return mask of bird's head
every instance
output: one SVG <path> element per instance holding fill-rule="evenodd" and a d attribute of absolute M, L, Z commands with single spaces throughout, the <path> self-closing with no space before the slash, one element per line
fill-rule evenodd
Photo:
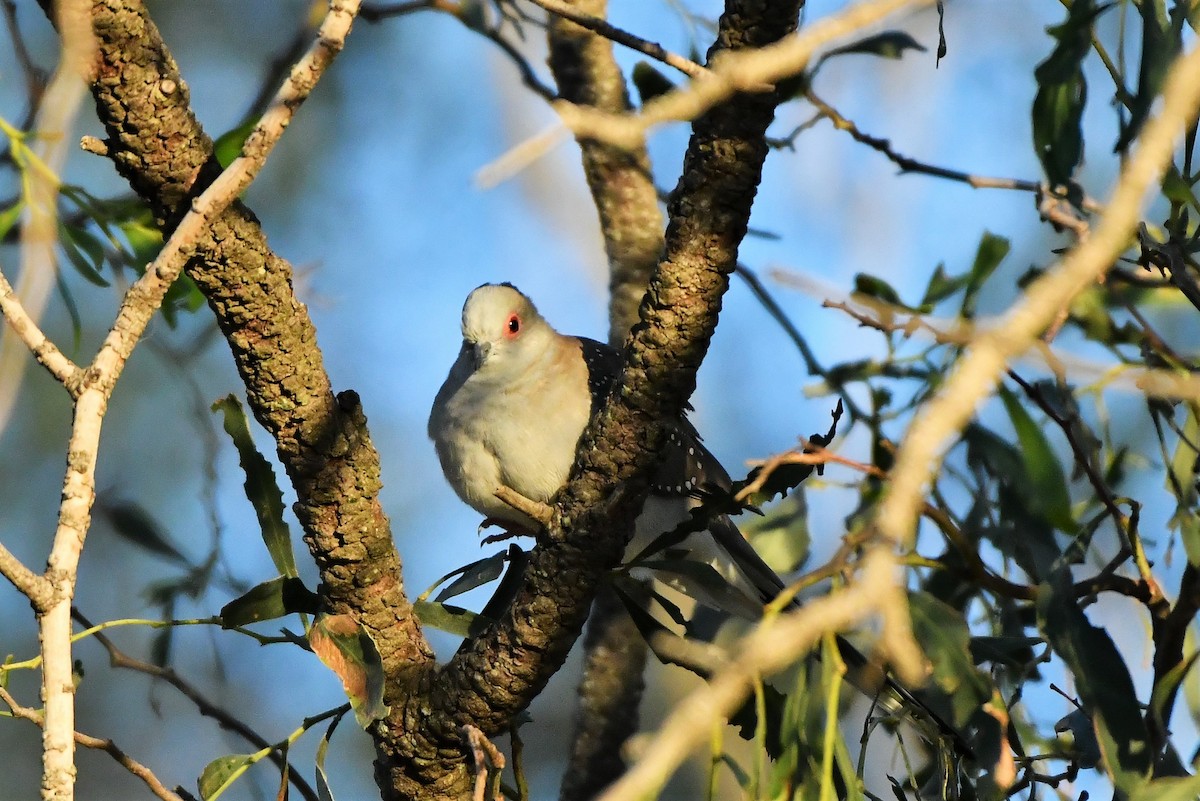
<path fill-rule="evenodd" d="M 482 285 L 471 292 L 465 302 L 462 313 L 463 349 L 471 351 L 476 370 L 486 367 L 497 369 L 522 367 L 543 352 L 554 332 L 541 316 L 531 301 L 510 283 Z"/>

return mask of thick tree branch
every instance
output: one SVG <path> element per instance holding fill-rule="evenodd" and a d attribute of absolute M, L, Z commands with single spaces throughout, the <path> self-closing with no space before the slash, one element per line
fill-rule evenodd
<path fill-rule="evenodd" d="M 335 399 L 307 312 L 292 291 L 290 265 L 271 252 L 254 216 L 238 202 L 225 210 L 195 242 L 185 268 L 207 299 L 230 346 L 256 419 L 271 433 L 298 497 L 296 510 L 321 573 L 323 602 L 333 613 L 351 613 L 373 637 L 381 653 L 390 693 L 407 697 L 412 674 L 431 664 L 432 655 L 403 591 L 400 564 L 378 496 L 380 484 L 378 456 L 370 442 L 362 412 L 352 392 Z M 107 153 L 123 176 L 150 205 L 164 231 L 170 232 L 189 210 L 193 198 L 219 175 L 210 141 L 191 112 L 186 84 L 142 4 L 136 0 L 95 0 L 92 19 L 100 53 L 92 90 L 100 120 L 105 128 Z M 310 89 L 318 70 L 296 69 L 288 86 L 301 94 Z M 329 44 L 339 41 L 322 33 L 313 54 L 318 65 L 334 54 Z M 331 17 L 351 13 L 356 4 L 334 0 Z M 281 94 L 283 106 L 293 108 L 300 94 Z M 256 155 L 260 144 L 252 138 L 243 149 L 247 156 Z"/>
<path fill-rule="evenodd" d="M 636 732 L 647 648 L 631 618 L 611 590 L 603 587 L 594 604 L 585 641 L 585 663 L 580 685 L 571 753 L 559 795 L 565 801 L 579 801 L 592 798 L 624 771 L 621 745 Z M 663 247 L 663 223 L 646 148 L 623 150 L 595 140 L 579 139 L 583 168 L 597 209 L 610 270 L 610 344 L 620 348 L 636 318 L 637 309 Z M 582 19 L 603 22 L 607 0 L 584 0 L 546 5 L 539 1 L 553 13 L 548 23 L 549 63 L 561 96 L 569 101 L 620 114 L 630 108 L 625 81 L 607 38 L 592 32 L 596 26 L 575 24 Z"/>
<path fill-rule="evenodd" d="M 486 733 L 500 732 L 510 718 L 526 706 L 559 667 L 579 633 L 603 574 L 617 564 L 645 493 L 648 470 L 664 435 L 657 421 L 679 415 L 695 384 L 695 375 L 715 327 L 718 309 L 744 235 L 766 152 L 765 135 L 778 99 L 771 94 L 740 95 L 696 121 L 682 179 L 671 203 L 666 250 L 641 311 L 644 324 L 636 327 L 629 341 L 626 366 L 618 387 L 583 436 L 571 481 L 559 497 L 549 535 L 532 553 L 525 584 L 499 624 L 464 645 L 437 677 L 431 700 L 445 722 L 471 722 Z M 713 51 L 761 47 L 795 30 L 799 2 L 768 4 L 730 0 Z M 414 723 L 422 710 L 410 706 L 392 726 Z M 461 778 L 442 787 L 464 790 L 468 775 L 460 768 Z M 437 736 L 451 743 L 454 731 L 444 728 Z M 417 788 L 396 785 L 398 797 Z"/>
<path fill-rule="evenodd" d="M 623 149 L 581 136 L 580 141 L 584 171 L 598 211 L 610 268 L 610 344 L 621 345 L 636 319 L 636 312 L 663 247 L 663 223 L 646 148 Z M 550 49 L 549 62 L 563 100 L 614 114 L 626 113 L 630 107 L 624 77 L 614 59 L 611 42 L 561 17 L 551 16 L 548 32 Z M 606 0 L 579 0 L 571 6 L 586 16 L 599 17 L 605 13 Z"/>
<path fill-rule="evenodd" d="M 325 371 L 310 318 L 292 291 L 290 265 L 271 252 L 253 215 L 238 202 L 221 214 L 197 242 L 186 269 L 205 294 L 232 351 L 255 417 L 275 438 L 280 457 L 298 493 L 297 511 L 321 571 L 324 597 L 334 612 L 354 611 L 378 643 L 389 672 L 430 657 L 402 590 L 399 559 L 392 543 L 388 522 L 378 503 L 379 459 L 368 437 L 361 411 L 352 394 L 336 401 Z M 211 143 L 190 110 L 187 88 L 170 54 L 141 3 L 134 0 L 102 0 L 95 5 L 94 23 L 101 50 L 99 76 L 93 88 L 99 116 L 106 129 L 108 154 L 133 187 L 150 204 L 161 224 L 169 231 L 188 208 L 192 196 L 216 176 Z"/>

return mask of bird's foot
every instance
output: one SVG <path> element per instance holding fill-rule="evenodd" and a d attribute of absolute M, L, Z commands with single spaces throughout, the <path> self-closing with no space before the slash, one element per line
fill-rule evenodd
<path fill-rule="evenodd" d="M 481 523 L 478 529 L 478 533 L 482 533 L 486 529 L 492 527 L 499 527 L 503 529 L 502 533 L 488 535 L 481 540 L 481 546 L 501 542 L 519 537 L 535 536 L 535 532 L 527 527 L 512 521 L 487 516 Z"/>

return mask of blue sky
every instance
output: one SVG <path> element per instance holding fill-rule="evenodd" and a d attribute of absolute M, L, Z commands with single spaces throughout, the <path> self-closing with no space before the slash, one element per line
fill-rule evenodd
<path fill-rule="evenodd" d="M 414 593 L 476 555 L 477 514 L 460 503 L 442 479 L 424 428 L 430 402 L 459 347 L 458 311 L 468 290 L 487 281 L 511 280 L 533 297 L 548 320 L 567 332 L 602 338 L 606 330 L 605 263 L 575 146 L 567 141 L 520 175 L 488 191 L 475 184 L 478 170 L 554 119 L 542 100 L 524 90 L 503 54 L 451 18 L 426 12 L 374 25 L 359 22 L 345 51 L 295 121 L 248 197 L 274 248 L 296 266 L 298 291 L 310 308 L 335 388 L 359 391 L 383 462 L 385 503 Z M 855 273 L 873 272 L 914 298 L 937 263 L 956 273 L 967 269 L 984 230 L 1013 239 L 1004 269 L 1013 277 L 1066 243 L 1039 224 L 1031 196 L 898 173 L 884 158 L 822 122 L 796 140 L 796 152 L 772 152 L 751 224 L 777 237 L 747 239 L 741 259 L 765 278 L 774 270 L 793 271 L 837 293 L 850 291 Z M 895 22 L 930 50 L 896 61 L 850 55 L 828 62 L 815 85 L 822 96 L 869 133 L 888 137 L 901 154 L 974 173 L 1036 180 L 1040 174 L 1029 140 L 1032 68 L 1052 47 L 1043 29 L 1063 14 L 1059 4 L 1029 0 L 964 0 L 947 4 L 948 56 L 936 66 L 937 17 L 929 11 Z M 793 347 L 739 281 L 734 280 L 694 401 L 698 428 L 732 472 L 827 426 L 831 400 L 805 394 L 811 381 Z M 142 347 L 116 395 L 102 451 L 101 491 L 147 504 L 189 554 L 204 553 L 209 527 L 200 481 L 202 429 L 187 413 L 188 398 L 153 347 Z M 239 123 L 268 62 L 289 37 L 305 3 L 251 5 L 223 2 L 152 5 L 191 90 L 196 113 L 214 137 Z M 334 678 L 291 654 L 220 639 L 217 660 L 208 634 L 190 629 L 179 636 L 190 667 L 214 683 L 229 706 L 273 709 L 261 719 L 270 736 L 283 736 L 301 716 L 339 702 Z M 0 537 L 20 533 L 17 552 L 37 565 L 52 529 L 62 455 L 39 443 L 64 440 L 66 405 L 46 379 L 31 373 L 30 394 L 0 443 L 2 453 L 38 453 L 28 461 L 0 460 L 0 486 L 25 488 L 19 502 L 0 489 Z M 80 602 L 100 617 L 145 614 L 127 592 L 162 567 L 97 526 L 85 557 Z M 121 744 L 180 783 L 190 781 L 207 759 L 242 747 L 202 721 L 183 729 L 158 722 L 122 733 Z M 881 354 L 881 342 L 811 295 L 769 281 L 773 293 L 826 364 Z M 218 507 L 235 573 L 251 583 L 273 576 L 241 492 L 235 457 L 226 446 L 219 460 Z M 668 2 L 613 0 L 612 22 L 685 53 L 689 31 Z M 831 471 L 813 511 L 819 554 L 834 548 L 855 498 L 837 486 L 855 476 Z M 146 682 L 133 679 L 81 697 L 82 721 L 102 732 L 125 706 L 144 714 Z M 1087 121 L 1099 129 L 1084 180 L 1102 198 L 1112 182 L 1112 112 L 1096 100 Z M 361 736 L 354 746 L 335 747 L 335 791 L 345 798 L 371 794 L 368 747 Z M 553 758 L 569 726 L 569 705 L 558 701 L 533 709 L 548 761 L 535 786 L 548 793 L 556 786 Z M 193 369 L 207 401 L 240 390 L 224 347 L 217 342 Z M 656 131 L 650 146 L 658 183 L 670 189 L 677 176 L 688 129 L 679 124 Z M 101 195 L 123 189 L 107 162 L 75 152 L 68 177 Z M 0 115 L 15 121 L 21 113 L 21 84 L 7 48 L 0 47 Z M 21 16 L 36 51 L 48 66 L 54 41 L 36 7 L 25 1 Z M 97 312 L 84 342 L 95 342 L 112 295 L 72 280 L 87 310 Z M 0 639 L 0 651 L 27 654 L 33 646 L 27 622 Z M 774 132 L 782 134 L 809 117 L 809 108 L 793 103 L 781 108 Z M 15 623 L 27 615 L 15 593 L 0 586 L 0 616 Z M 196 333 L 194 320 L 178 331 L 152 326 L 151 343 L 180 343 Z M 159 690 L 165 721 L 191 712 L 164 687 Z M 82 764 L 86 782 L 111 770 L 90 754 Z M 538 32 L 530 29 L 530 60 L 546 75 Z M 851 432 L 843 452 L 865 459 L 867 443 Z M 841 2 L 809 2 L 809 19 L 832 13 Z M 212 614 L 222 600 L 208 596 L 186 614 Z M 52 310 L 47 327 L 70 338 L 61 310 Z M 449 656 L 455 640 L 437 634 L 439 653 Z M 628 70 L 639 58 L 618 48 L 618 58 Z M 998 311 L 1012 296 L 999 294 L 984 311 Z M 128 633 L 131 651 L 144 646 L 145 634 Z M 86 106 L 79 132 L 96 132 Z M 11 271 L 12 249 L 0 249 L 0 264 Z M 703 16 L 719 6 L 707 1 L 691 6 Z M 551 690 L 570 692 L 569 670 Z M 81 650 L 103 672 L 100 652 Z"/>

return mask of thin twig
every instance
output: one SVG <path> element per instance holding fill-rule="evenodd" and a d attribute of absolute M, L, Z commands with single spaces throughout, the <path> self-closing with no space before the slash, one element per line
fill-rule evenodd
<path fill-rule="evenodd" d="M 258 749 L 266 749 L 274 745 L 234 715 L 211 701 L 197 688 L 171 668 L 156 665 L 130 656 L 124 652 L 103 632 L 97 631 L 91 635 L 107 651 L 111 667 L 131 670 L 165 682 L 176 689 L 195 705 L 200 715 L 214 719 L 220 727 L 233 732 Z M 290 766 L 280 750 L 274 750 L 269 757 L 280 770 L 286 770 L 292 784 L 306 801 L 318 801 L 318 795 L 302 776 Z M 86 628 L 93 628 L 91 621 L 76 609 L 72 609 L 72 617 Z"/>
<path fill-rule="evenodd" d="M 162 783 L 149 768 L 129 756 L 110 739 L 102 739 L 74 731 L 74 742 L 86 748 L 104 751 L 131 774 L 143 781 L 153 794 L 164 801 L 184 801 L 181 797 L 167 788 Z M 43 717 L 37 710 L 20 705 L 6 689 L 0 686 L 0 697 L 11 709 L 13 716 L 27 720 L 41 728 L 45 726 Z"/>
<path fill-rule="evenodd" d="M 1051 270 L 1029 286 L 1023 298 L 1005 315 L 1001 324 L 976 335 L 939 394 L 926 405 L 911 426 L 897 454 L 891 487 L 877 511 L 876 522 L 882 532 L 899 544 L 911 540 L 923 491 L 941 460 L 946 442 L 967 423 L 979 401 L 994 388 L 1009 360 L 1027 350 L 1059 311 L 1063 304 L 1102 274 L 1125 248 L 1136 224 L 1147 189 L 1159 179 L 1173 152 L 1176 139 L 1193 118 L 1200 101 L 1200 48 L 1179 59 L 1172 67 L 1164 88 L 1162 112 L 1145 125 L 1138 148 L 1129 162 L 1107 208 L 1091 235 L 1064 258 L 1057 269 Z"/>
<path fill-rule="evenodd" d="M 389 5 L 365 5 L 359 15 L 367 22 L 375 23 L 389 18 L 427 10 L 444 12 L 460 20 L 465 25 L 491 41 L 505 53 L 520 72 L 523 84 L 547 101 L 554 100 L 558 94 L 541 80 L 519 49 L 504 37 L 500 26 L 481 25 L 467 17 L 472 12 L 460 3 L 449 0 L 413 0 Z"/>
<path fill-rule="evenodd" d="M 69 358 L 47 337 L 27 310 L 0 269 L 0 312 L 7 321 L 13 332 L 28 349 L 34 357 L 54 378 L 65 386 L 72 387 L 77 383 L 80 368 Z M 1 429 L 4 421 L 0 421 Z"/>
<path fill-rule="evenodd" d="M 688 85 L 654 98 L 635 114 L 617 115 L 560 101 L 553 104 L 563 121 L 576 135 L 594 138 L 622 146 L 635 146 L 641 143 L 648 129 L 667 122 L 692 120 L 738 92 L 756 91 L 802 71 L 818 48 L 833 40 L 857 31 L 907 7 L 917 8 L 930 4 L 934 0 L 876 0 L 860 4 L 806 26 L 802 31 L 763 48 L 721 52 L 707 70 Z"/>
<path fill-rule="evenodd" d="M 805 92 L 805 98 L 817 109 L 819 116 L 828 119 L 837 130 L 845 131 L 855 140 L 875 150 L 883 155 L 903 172 L 918 173 L 964 183 L 974 188 L 991 188 L 1006 189 L 1036 193 L 1043 190 L 1042 184 L 1027 180 L 976 175 L 925 163 L 896 152 L 888 139 L 873 136 L 860 130 L 857 125 L 820 97 L 810 87 Z"/>
<path fill-rule="evenodd" d="M 694 61 L 667 50 L 657 43 L 647 40 L 614 26 L 602 18 L 581 13 L 568 4 L 557 0 L 529 0 L 534 4 L 552 13 L 623 46 L 630 48 L 670 66 L 691 77 L 696 78 L 706 73 L 707 69 Z"/>
<path fill-rule="evenodd" d="M 37 608 L 43 660 L 42 678 L 45 718 L 43 742 L 44 790 L 63 799 L 73 798 L 74 772 L 74 704 L 71 649 L 71 606 L 79 564 L 95 498 L 95 474 L 100 433 L 110 396 L 128 358 L 172 283 L 181 273 L 190 246 L 253 180 L 296 112 L 342 46 L 358 8 L 358 0 L 333 2 L 308 53 L 293 69 L 244 145 L 241 154 L 197 197 L 152 264 L 124 295 L 117 317 L 90 367 L 80 375 L 58 523 L 45 574 L 53 589 L 52 598 Z M 91 13 L 84 11 L 62 19 L 64 35 L 82 21 L 90 35 Z"/>

